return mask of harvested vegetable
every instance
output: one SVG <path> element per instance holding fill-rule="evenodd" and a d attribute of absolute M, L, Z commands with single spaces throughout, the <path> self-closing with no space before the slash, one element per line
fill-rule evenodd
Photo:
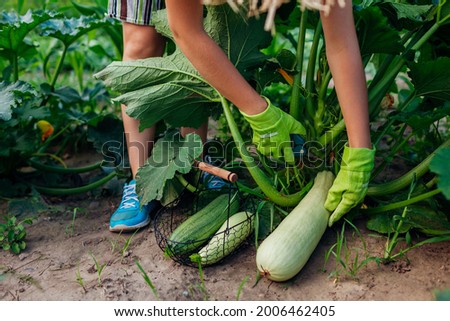
<path fill-rule="evenodd" d="M 262 242 L 257 251 L 256 258 L 257 267 L 261 275 L 271 280 L 280 282 L 288 280 L 296 275 L 303 268 L 319 242 L 327 227 L 330 214 L 323 206 L 325 202 L 328 192 L 334 180 L 334 175 L 330 172 L 324 171 L 317 174 L 312 188 L 303 199 L 289 214 L 271 234 Z"/>

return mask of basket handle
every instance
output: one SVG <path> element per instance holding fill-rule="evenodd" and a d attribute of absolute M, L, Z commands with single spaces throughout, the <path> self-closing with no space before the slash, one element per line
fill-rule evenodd
<path fill-rule="evenodd" d="M 229 171 L 209 164 L 201 161 L 194 160 L 194 166 L 195 166 L 201 170 L 207 172 L 211 174 L 219 177 L 232 183 L 236 182 L 238 178 L 238 174 Z"/>

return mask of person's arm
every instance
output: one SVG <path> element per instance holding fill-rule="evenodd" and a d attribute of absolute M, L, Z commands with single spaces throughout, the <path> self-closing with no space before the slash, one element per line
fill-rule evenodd
<path fill-rule="evenodd" d="M 329 220 L 330 226 L 362 201 L 365 197 L 374 163 L 375 150 L 371 145 L 366 81 L 353 19 L 352 2 L 347 0 L 344 8 L 333 6 L 328 15 L 321 13 L 321 17 L 325 40 L 328 61 L 333 78 L 338 98 L 346 126 L 349 144 L 344 147 L 340 170 L 329 192 L 324 207 L 332 213 Z"/>
<path fill-rule="evenodd" d="M 370 148 L 371 144 L 369 127 L 368 104 L 366 82 L 361 57 L 358 40 L 356 34 L 354 23 L 352 7 L 352 2 L 347 0 L 344 9 L 336 5 L 332 7 L 328 16 L 321 12 L 321 18 L 325 40 L 328 63 L 331 71 L 338 98 L 346 126 L 350 148 L 351 147 L 357 148 L 362 147 Z"/>
<path fill-rule="evenodd" d="M 267 156 L 271 155 L 276 158 L 283 157 L 287 163 L 294 163 L 294 157 L 290 141 L 290 134 L 306 135 L 306 131 L 302 125 L 291 116 L 271 104 L 269 100 L 262 97 L 247 82 L 221 49 L 205 31 L 203 25 L 203 9 L 202 0 L 166 0 L 166 5 L 169 24 L 176 43 L 188 59 L 204 79 L 222 95 L 233 103 L 240 111 L 253 129 L 253 141 L 257 146 L 258 151 Z"/>
<path fill-rule="evenodd" d="M 266 102 L 246 81 L 231 62 L 222 50 L 209 36 L 205 31 L 203 27 L 203 9 L 202 0 L 166 0 L 166 5 L 169 24 L 174 37 L 175 41 L 181 50 L 205 80 L 215 88 L 243 112 L 249 115 L 258 114 L 265 110 L 267 106 Z"/>

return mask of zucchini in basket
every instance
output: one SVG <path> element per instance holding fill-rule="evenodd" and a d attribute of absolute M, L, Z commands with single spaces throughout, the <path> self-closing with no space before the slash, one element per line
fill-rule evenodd
<path fill-rule="evenodd" d="M 223 194 L 214 199 L 207 205 L 184 221 L 173 231 L 168 240 L 165 250 L 165 254 L 169 256 L 176 256 L 188 254 L 209 240 L 214 234 L 228 218 L 239 210 L 239 200 L 236 192 L 231 198 L 229 203 L 229 194 Z"/>
<path fill-rule="evenodd" d="M 226 221 L 223 224 L 213 237 L 210 240 L 207 245 L 202 248 L 199 252 L 191 255 L 190 257 L 191 261 L 205 265 L 210 265 L 218 262 L 240 246 L 247 238 L 253 230 L 253 214 L 243 211 L 233 215 Z"/>

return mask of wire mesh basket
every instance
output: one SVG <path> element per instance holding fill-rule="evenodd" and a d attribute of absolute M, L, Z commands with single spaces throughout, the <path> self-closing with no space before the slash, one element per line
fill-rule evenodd
<path fill-rule="evenodd" d="M 177 262 L 188 266 L 208 265 L 215 264 L 236 251 L 243 244 L 253 230 L 253 220 L 256 207 L 254 198 L 250 195 L 245 195 L 239 189 L 236 183 L 237 175 L 226 170 L 200 162 L 196 164 L 200 170 L 220 177 L 228 182 L 222 189 L 211 189 L 199 188 L 193 193 L 185 189 L 177 200 L 161 208 L 157 213 L 154 220 L 154 230 L 157 243 L 165 255 Z M 228 201 L 226 213 L 222 214 L 218 222 L 213 223 L 219 227 L 212 233 L 205 237 L 180 241 L 176 241 L 171 237 L 176 229 L 190 217 L 220 197 Z M 240 220 L 232 214 L 239 214 Z"/>

